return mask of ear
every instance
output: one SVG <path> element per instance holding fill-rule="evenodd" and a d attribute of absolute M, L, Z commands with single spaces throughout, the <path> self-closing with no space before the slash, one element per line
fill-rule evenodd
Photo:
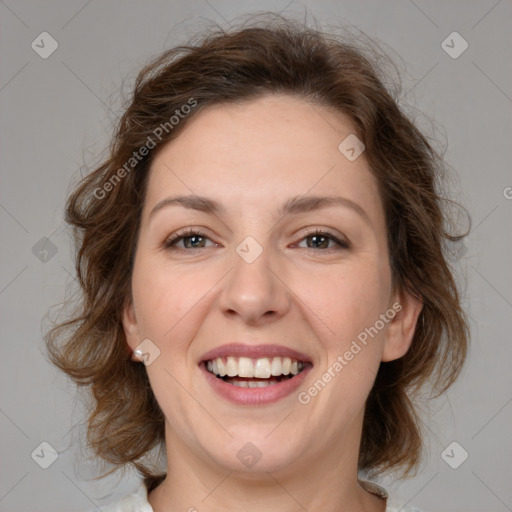
<path fill-rule="evenodd" d="M 406 354 L 412 342 L 419 316 L 423 307 L 423 301 L 405 290 L 395 296 L 395 301 L 390 309 L 396 311 L 396 314 L 390 322 L 388 326 L 382 358 L 383 362 L 390 361 L 398 359 Z"/>
<path fill-rule="evenodd" d="M 140 339 L 139 328 L 134 309 L 133 303 L 130 299 L 126 301 L 124 306 L 122 316 L 122 320 L 123 328 L 128 346 L 131 353 L 131 359 L 134 361 L 140 362 L 140 359 L 135 356 L 133 352 L 140 343 Z"/>

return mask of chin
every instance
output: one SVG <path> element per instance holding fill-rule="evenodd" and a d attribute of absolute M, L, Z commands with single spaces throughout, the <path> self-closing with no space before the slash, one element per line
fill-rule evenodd
<path fill-rule="evenodd" d="M 289 439 L 285 440 L 268 435 L 268 428 L 263 432 L 256 434 L 253 427 L 250 435 L 237 435 L 217 451 L 204 450 L 212 459 L 228 471 L 235 472 L 250 480 L 260 479 L 263 474 L 277 472 L 296 464 L 302 453 L 301 447 L 304 443 L 293 442 Z"/>

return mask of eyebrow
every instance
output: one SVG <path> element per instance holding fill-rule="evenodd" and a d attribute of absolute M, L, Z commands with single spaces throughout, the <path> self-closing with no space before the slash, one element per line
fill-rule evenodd
<path fill-rule="evenodd" d="M 370 218 L 365 210 L 357 203 L 347 198 L 336 196 L 296 196 L 286 201 L 281 207 L 277 213 L 278 218 L 294 214 L 305 213 L 324 208 L 335 206 L 342 206 L 350 208 L 361 216 L 367 223 L 371 224 Z M 220 216 L 225 213 L 225 209 L 222 204 L 213 199 L 202 196 L 192 195 L 185 196 L 174 196 L 168 197 L 157 203 L 150 213 L 149 218 L 153 217 L 157 212 L 168 206 L 178 206 Z"/>

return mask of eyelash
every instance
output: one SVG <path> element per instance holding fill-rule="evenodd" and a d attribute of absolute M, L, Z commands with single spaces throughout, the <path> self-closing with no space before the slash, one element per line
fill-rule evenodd
<path fill-rule="evenodd" d="M 180 241 L 195 236 L 200 236 L 198 237 L 209 239 L 209 237 L 203 232 L 193 229 L 189 229 L 177 233 L 165 241 L 164 246 L 165 249 L 176 250 L 176 244 Z M 349 249 L 350 245 L 347 241 L 340 240 L 328 231 L 316 230 L 315 231 L 305 234 L 301 240 L 315 236 L 325 237 L 335 242 L 339 247 L 339 249 Z M 190 251 L 190 248 L 178 248 L 178 250 Z M 326 249 L 319 249 L 323 251 L 328 251 L 336 248 L 328 248 Z M 315 251 L 317 249 L 311 248 L 306 249 Z M 200 247 L 199 249 L 204 249 L 204 247 Z"/>

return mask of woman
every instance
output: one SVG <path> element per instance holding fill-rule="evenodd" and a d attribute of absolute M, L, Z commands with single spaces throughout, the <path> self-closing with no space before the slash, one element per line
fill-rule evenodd
<path fill-rule="evenodd" d="M 407 476 L 419 464 L 422 444 L 419 423 L 412 398 L 427 383 L 434 392 L 443 392 L 458 376 L 467 351 L 468 326 L 443 249 L 444 240 L 461 239 L 445 232 L 438 178 L 443 163 L 384 86 L 376 61 L 355 45 L 282 19 L 255 26 L 211 33 L 195 44 L 166 51 L 140 72 L 132 98 L 114 136 L 109 158 L 85 179 L 68 200 L 67 221 L 76 228 L 77 269 L 84 296 L 79 313 L 47 334 L 51 359 L 81 385 L 89 385 L 95 401 L 88 423 L 88 440 L 98 456 L 118 467 L 133 464 L 145 479 L 138 492 L 106 509 L 110 511 L 230 510 L 395 511 L 385 489 L 369 480 L 392 468 Z M 159 470 L 155 449 L 165 452 L 166 471 Z"/>

